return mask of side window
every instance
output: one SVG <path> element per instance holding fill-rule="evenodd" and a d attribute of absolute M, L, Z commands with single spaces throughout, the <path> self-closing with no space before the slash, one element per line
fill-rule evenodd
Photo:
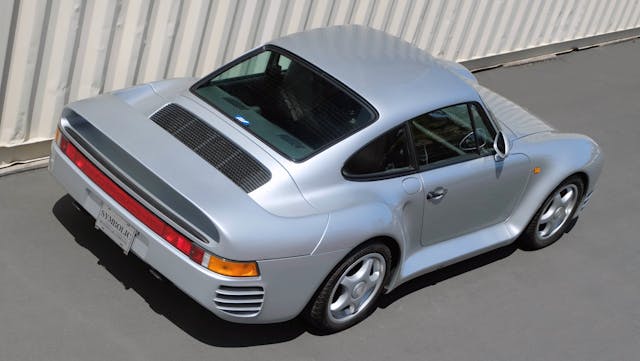
<path fill-rule="evenodd" d="M 288 69 L 291 63 L 291 59 L 288 58 L 284 56 L 279 56 L 278 61 L 278 63 L 277 63 L 281 70 L 284 71 Z"/>
<path fill-rule="evenodd" d="M 465 103 L 444 108 L 419 116 L 409 121 L 417 155 L 418 165 L 422 167 L 434 165 L 452 163 L 471 159 L 491 152 L 492 141 L 494 134 L 493 130 L 482 116 L 475 103 Z"/>
<path fill-rule="evenodd" d="M 406 132 L 406 128 L 404 124 L 389 131 L 372 141 L 349 158 L 345 164 L 343 170 L 343 174 L 347 177 L 357 178 L 378 177 L 383 177 L 412 170 L 413 168 L 409 148 L 408 138 Z"/>

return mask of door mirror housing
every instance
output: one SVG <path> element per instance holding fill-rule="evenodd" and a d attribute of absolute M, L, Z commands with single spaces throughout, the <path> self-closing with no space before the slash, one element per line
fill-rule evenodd
<path fill-rule="evenodd" d="M 496 161 L 500 161 L 504 159 L 508 156 L 510 149 L 510 143 L 508 139 L 501 130 L 499 131 L 494 140 L 493 147 L 496 153 L 495 157 Z"/>

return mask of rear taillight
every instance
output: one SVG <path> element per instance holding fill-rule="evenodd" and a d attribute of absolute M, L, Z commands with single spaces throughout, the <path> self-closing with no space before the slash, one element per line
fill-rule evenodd
<path fill-rule="evenodd" d="M 244 277 L 254 277 L 259 275 L 258 267 L 256 262 L 240 262 L 227 260 L 207 252 L 165 222 L 132 197 L 108 177 L 77 149 L 58 128 L 55 140 L 63 153 L 92 181 L 107 194 L 142 223 L 155 233 L 195 262 L 210 270 L 227 276 Z"/>
<path fill-rule="evenodd" d="M 54 140 L 57 145 L 60 146 L 61 138 L 62 134 L 59 127 L 56 127 L 56 130 Z"/>

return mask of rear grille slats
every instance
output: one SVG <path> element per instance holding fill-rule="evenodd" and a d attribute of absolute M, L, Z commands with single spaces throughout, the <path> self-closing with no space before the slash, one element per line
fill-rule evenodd
<path fill-rule="evenodd" d="M 227 286 L 221 285 L 216 291 L 216 297 L 213 299 L 217 309 L 236 316 L 254 316 L 261 311 L 264 298 L 264 290 L 262 287 L 252 286 Z"/>
<path fill-rule="evenodd" d="M 262 298 L 254 299 L 256 298 L 250 299 L 233 299 L 227 298 L 221 299 L 216 297 L 213 301 L 222 305 L 240 304 L 248 307 L 252 306 L 256 307 L 260 307 L 262 304 Z"/>
<path fill-rule="evenodd" d="M 261 306 L 240 306 L 236 307 L 230 306 L 219 306 L 218 308 L 221 310 L 225 311 L 234 312 L 258 312 L 261 310 Z"/>
<path fill-rule="evenodd" d="M 260 296 L 264 295 L 264 291 L 256 291 L 246 290 L 248 291 L 240 290 L 230 290 L 232 291 L 221 289 L 219 289 L 215 292 L 218 294 L 228 296 Z"/>
<path fill-rule="evenodd" d="M 260 187 L 269 181 L 271 177 L 270 171 L 250 155 L 189 111 L 176 104 L 168 104 L 152 115 L 150 119 L 160 126 L 214 167 L 248 193 Z"/>
<path fill-rule="evenodd" d="M 243 308 L 237 307 L 217 307 L 221 310 L 238 316 L 252 316 L 259 312 L 261 308 L 259 307 L 241 307 Z"/>

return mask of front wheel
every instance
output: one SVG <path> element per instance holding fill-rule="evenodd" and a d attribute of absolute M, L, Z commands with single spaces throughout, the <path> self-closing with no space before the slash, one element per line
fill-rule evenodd
<path fill-rule="evenodd" d="M 581 200 L 584 190 L 584 185 L 581 179 L 577 176 L 573 176 L 561 183 L 549 196 L 537 212 L 524 232 L 522 238 L 522 245 L 528 249 L 539 249 L 547 246 L 558 240 L 566 231 L 570 225 Z"/>
<path fill-rule="evenodd" d="M 379 243 L 373 243 L 355 250 L 336 267 L 317 292 L 306 313 L 307 320 L 317 329 L 323 332 L 336 332 L 350 327 L 366 318 L 375 308 L 377 300 L 381 293 L 388 276 L 391 263 L 391 253 L 388 247 Z"/>

